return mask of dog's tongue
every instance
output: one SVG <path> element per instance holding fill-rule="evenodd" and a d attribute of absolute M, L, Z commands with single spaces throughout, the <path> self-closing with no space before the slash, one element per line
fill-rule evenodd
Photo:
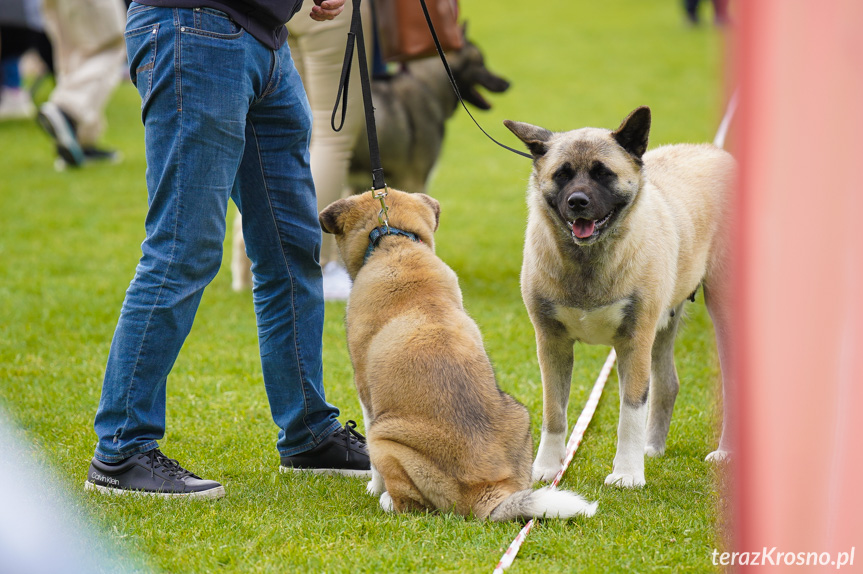
<path fill-rule="evenodd" d="M 578 218 L 573 224 L 572 229 L 573 234 L 578 238 L 586 238 L 591 236 L 595 229 L 595 222 L 596 221 Z"/>

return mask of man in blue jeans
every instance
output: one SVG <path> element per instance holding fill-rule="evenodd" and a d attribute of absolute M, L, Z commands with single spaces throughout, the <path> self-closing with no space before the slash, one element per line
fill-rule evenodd
<path fill-rule="evenodd" d="M 321 237 L 309 160 L 311 116 L 305 92 L 288 50 L 284 23 L 299 10 L 302 0 L 141 0 L 129 6 L 125 33 L 130 74 L 141 96 L 147 163 L 148 212 L 143 253 L 126 296 L 111 346 L 95 426 L 98 442 L 85 487 L 109 493 L 141 492 L 165 496 L 221 497 L 225 491 L 218 482 L 203 480 L 160 452 L 157 441 L 165 435 L 166 379 L 189 332 L 204 289 L 220 268 L 229 197 L 242 212 L 247 251 L 253 263 L 254 293 L 263 376 L 273 419 L 280 429 L 277 443 L 283 471 L 304 470 L 368 476 L 370 467 L 365 442 L 352 421 L 344 427 L 337 421 L 339 410 L 326 402 L 322 380 L 323 295 L 319 256 Z M 344 0 L 323 0 L 308 16 L 319 21 L 335 18 L 343 9 Z"/>

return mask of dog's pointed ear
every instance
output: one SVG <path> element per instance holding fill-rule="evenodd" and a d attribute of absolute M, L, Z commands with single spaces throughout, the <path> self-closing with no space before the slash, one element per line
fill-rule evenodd
<path fill-rule="evenodd" d="M 640 160 L 643 155 L 646 151 L 648 144 L 648 139 L 651 122 L 651 113 L 649 107 L 643 106 L 634 110 L 621 124 L 616 131 L 612 132 L 612 137 L 628 152 L 635 157 Z"/>
<path fill-rule="evenodd" d="M 544 156 L 548 149 L 548 140 L 552 137 L 553 132 L 543 128 L 526 123 L 509 120 L 504 120 L 503 124 L 518 137 L 526 146 L 535 160 Z"/>
<path fill-rule="evenodd" d="M 440 213 L 440 205 L 438 201 L 432 197 L 422 193 L 415 193 L 414 196 L 420 199 L 432 208 L 435 217 L 435 221 L 434 226 L 432 232 L 436 231 L 439 225 Z"/>
<path fill-rule="evenodd" d="M 319 217 L 320 226 L 324 232 L 337 235 L 343 233 L 343 222 L 340 217 L 348 208 L 348 203 L 347 199 L 341 199 L 328 206 L 320 212 Z"/>

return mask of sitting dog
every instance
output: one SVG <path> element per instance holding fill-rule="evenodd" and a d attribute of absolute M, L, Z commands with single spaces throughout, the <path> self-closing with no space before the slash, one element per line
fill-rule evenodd
<path fill-rule="evenodd" d="M 388 182 L 397 188 L 424 192 L 430 175 L 438 159 L 443 142 L 446 121 L 455 113 L 458 102 L 440 59 L 436 56 L 408 62 L 399 73 L 390 78 L 372 80 L 372 98 L 374 103 L 377 132 L 383 166 Z M 447 55 L 458 89 L 464 100 L 482 110 L 489 110 L 491 105 L 476 88 L 481 87 L 495 93 L 505 92 L 510 86 L 508 81 L 492 72 L 486 67 L 483 55 L 479 48 L 465 37 L 463 48 Z M 358 138 L 352 157 L 348 182 L 353 193 L 369 189 L 371 169 L 365 123 Z M 251 288 L 250 262 L 246 256 L 242 232 L 241 218 L 237 216 L 233 226 L 232 272 L 232 287 L 236 292 Z"/>
<path fill-rule="evenodd" d="M 617 451 L 607 483 L 631 488 L 645 484 L 644 455 L 663 455 L 679 384 L 673 358 L 674 342 L 684 303 L 701 286 L 714 325 L 726 392 L 728 388 L 729 280 L 729 191 L 734 175 L 734 161 L 728 153 L 712 145 L 670 145 L 646 153 L 651 117 L 650 110 L 644 106 L 631 113 L 615 131 L 591 128 L 558 133 L 524 123 L 505 121 L 506 126 L 526 144 L 534 159 L 528 194 L 529 213 L 521 279 L 523 298 L 534 326 L 543 387 L 544 407 L 542 436 L 534 468 L 535 480 L 551 480 L 564 457 L 567 405 L 572 374 L 574 342 L 613 345 L 619 357 L 620 405 Z M 722 460 L 730 450 L 728 402 L 719 448 L 707 459 Z"/>
<path fill-rule="evenodd" d="M 548 489 L 530 490 L 532 445 L 528 413 L 520 403 L 499 389 L 476 323 L 465 312 L 456 274 L 434 254 L 434 236 L 439 217 L 439 203 L 428 195 L 389 191 L 389 227 L 378 226 L 379 203 L 370 192 L 334 202 L 319 214 L 323 231 L 333 234 L 354 284 L 346 313 L 347 339 L 365 422 L 373 475 L 368 487 L 370 494 L 380 495 L 380 504 L 386 511 L 441 510 L 498 521 L 538 516 L 567 517 L 577 514 L 591 516 L 597 507 L 574 493 Z"/>

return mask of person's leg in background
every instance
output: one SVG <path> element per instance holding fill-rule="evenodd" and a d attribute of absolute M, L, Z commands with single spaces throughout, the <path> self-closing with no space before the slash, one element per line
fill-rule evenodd
<path fill-rule="evenodd" d="M 0 4 L 0 77 L 0 120 L 29 119 L 37 115 L 32 96 L 36 83 L 29 89 L 23 85 L 21 65 L 23 55 L 29 51 L 37 52 L 50 71 L 52 64 L 50 46 L 44 32 L 44 26 L 40 8 L 40 0 L 3 0 Z"/>
<path fill-rule="evenodd" d="M 81 166 L 87 161 L 109 160 L 114 161 L 120 158 L 115 151 L 98 148 L 98 141 L 106 129 L 105 108 L 121 78 L 120 71 L 126 56 L 123 35 L 125 24 L 125 7 L 122 0 L 43 0 L 43 15 L 46 31 L 53 45 L 56 70 L 56 86 L 47 102 L 39 108 L 39 122 L 54 140 L 60 157 L 66 165 Z"/>
<path fill-rule="evenodd" d="M 21 56 L 29 47 L 27 40 L 29 35 L 27 29 L 5 26 L 0 26 L 0 120 L 30 119 L 36 115 L 36 109 L 28 91 L 23 86 L 19 66 Z"/>
<path fill-rule="evenodd" d="M 728 0 L 713 0 L 714 14 L 714 23 L 718 26 L 722 26 L 729 25 L 731 22 L 728 11 Z"/>
<path fill-rule="evenodd" d="M 698 14 L 698 7 L 701 0 L 683 0 L 685 13 L 688 23 L 692 25 L 697 25 L 701 22 Z"/>
<path fill-rule="evenodd" d="M 306 90 L 312 111 L 313 125 L 310 149 L 312 174 L 317 192 L 317 210 L 321 210 L 331 203 L 341 198 L 347 186 L 348 171 L 353 150 L 365 121 L 361 89 L 357 82 L 349 92 L 345 123 L 341 131 L 335 132 L 331 126 L 331 117 L 336 98 L 351 18 L 351 9 L 349 3 L 343 14 L 329 22 L 315 22 L 307 18 L 296 18 L 288 23 L 290 49 Z M 333 235 L 325 234 L 320 253 L 324 279 L 324 297 L 329 300 L 345 300 L 350 290 L 350 280 L 338 254 Z M 370 2 L 361 2 L 365 48 L 371 62 L 372 46 L 372 16 Z M 352 75 L 358 81 L 357 58 L 355 53 Z M 310 11 L 313 0 L 306 0 L 302 12 Z"/>

